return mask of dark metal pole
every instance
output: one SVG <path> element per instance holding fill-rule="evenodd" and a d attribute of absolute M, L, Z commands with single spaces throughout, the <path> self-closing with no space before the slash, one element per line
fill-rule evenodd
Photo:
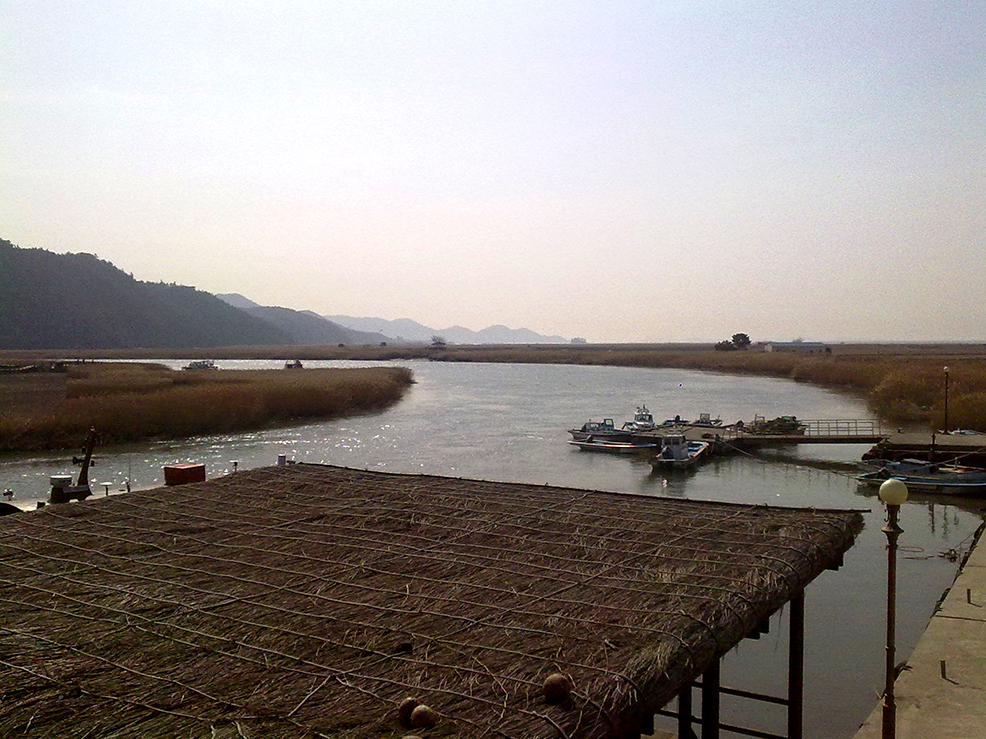
<path fill-rule="evenodd" d="M 944 430 L 947 435 L 948 431 L 948 366 L 945 369 L 945 426 Z"/>
<path fill-rule="evenodd" d="M 895 739 L 896 729 L 896 709 L 894 693 L 895 669 L 896 556 L 897 550 L 897 540 L 902 531 L 898 523 L 899 505 L 887 504 L 888 517 L 887 524 L 882 530 L 887 535 L 888 545 L 887 618 L 886 631 L 886 667 L 882 720 L 882 739 Z"/>
<path fill-rule="evenodd" d="M 692 686 L 690 681 L 679 693 L 678 698 L 678 736 L 682 739 L 694 739 L 695 735 L 692 729 Z"/>
<path fill-rule="evenodd" d="M 720 661 L 718 656 L 713 664 L 703 673 L 701 690 L 702 702 L 701 711 L 702 739 L 718 739 L 720 718 Z"/>
<path fill-rule="evenodd" d="M 804 592 L 791 599 L 790 622 L 789 665 L 788 686 L 788 739 L 802 739 L 803 731 L 804 654 Z"/>

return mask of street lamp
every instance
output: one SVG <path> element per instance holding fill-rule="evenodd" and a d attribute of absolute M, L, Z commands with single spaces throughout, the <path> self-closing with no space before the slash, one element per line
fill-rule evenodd
<path fill-rule="evenodd" d="M 945 365 L 944 370 L 945 377 L 944 394 L 944 433 L 949 434 L 948 409 L 948 396 L 949 374 L 949 367 Z"/>
<path fill-rule="evenodd" d="M 903 532 L 898 523 L 899 507 L 907 500 L 908 492 L 906 484 L 900 480 L 891 477 L 880 485 L 879 498 L 887 505 L 887 522 L 883 529 L 888 541 L 887 619 L 886 628 L 886 665 L 882 720 L 882 739 L 895 739 L 896 725 L 896 707 L 894 697 L 895 663 L 895 639 L 896 567 L 897 538 Z"/>

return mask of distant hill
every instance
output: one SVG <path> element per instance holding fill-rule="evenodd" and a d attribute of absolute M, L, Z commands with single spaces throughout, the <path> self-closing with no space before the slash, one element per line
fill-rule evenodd
<path fill-rule="evenodd" d="M 0 238 L 0 349 L 85 349 L 214 347 L 240 345 L 278 345 L 294 343 L 290 335 L 272 324 L 236 308 L 210 294 L 186 286 L 138 281 L 104 260 L 90 254 L 57 254 L 41 249 L 22 249 Z"/>
<path fill-rule="evenodd" d="M 374 331 L 398 340 L 413 342 L 430 342 L 433 336 L 440 336 L 450 343 L 465 344 L 507 344 L 568 343 L 568 340 L 560 336 L 545 336 L 525 328 L 511 329 L 502 325 L 494 325 L 476 332 L 458 325 L 437 330 L 406 318 L 391 320 L 373 317 L 356 317 L 340 315 L 323 316 L 328 320 L 348 328 L 364 331 Z"/>
<path fill-rule="evenodd" d="M 314 312 L 260 305 L 236 293 L 215 296 L 188 286 L 138 281 L 108 262 L 90 254 L 58 254 L 41 249 L 22 248 L 0 238 L 0 349 L 102 349 L 351 344 L 377 344 L 390 341 L 429 342 L 437 335 L 454 344 L 565 343 L 562 337 L 541 335 L 529 330 L 492 326 L 477 332 L 458 326 L 437 330 L 407 319 L 392 320 L 319 315 Z"/>
<path fill-rule="evenodd" d="M 230 293 L 228 294 L 218 294 L 215 296 L 232 306 L 241 309 L 258 308 L 262 306 L 255 302 L 238 293 Z"/>
<path fill-rule="evenodd" d="M 276 327 L 291 336 L 293 343 L 301 345 L 352 344 L 377 344 L 388 341 L 388 337 L 382 334 L 348 329 L 310 311 L 300 311 L 274 306 L 262 306 L 237 293 L 231 294 L 220 294 L 216 297 L 239 309 Z"/>

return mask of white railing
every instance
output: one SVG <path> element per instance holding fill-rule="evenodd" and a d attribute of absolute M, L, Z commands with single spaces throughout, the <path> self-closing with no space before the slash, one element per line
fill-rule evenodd
<path fill-rule="evenodd" d="M 798 420 L 806 426 L 805 436 L 814 436 L 849 437 L 857 436 L 864 437 L 885 436 L 889 434 L 879 421 L 870 419 L 838 419 L 804 420 Z"/>

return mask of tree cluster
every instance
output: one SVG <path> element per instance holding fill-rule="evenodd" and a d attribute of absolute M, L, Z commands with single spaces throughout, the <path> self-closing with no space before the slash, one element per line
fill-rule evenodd
<path fill-rule="evenodd" d="M 737 333 L 732 336 L 731 340 L 725 340 L 718 342 L 715 346 L 715 351 L 729 351 L 744 350 L 748 349 L 752 342 L 747 333 Z"/>

